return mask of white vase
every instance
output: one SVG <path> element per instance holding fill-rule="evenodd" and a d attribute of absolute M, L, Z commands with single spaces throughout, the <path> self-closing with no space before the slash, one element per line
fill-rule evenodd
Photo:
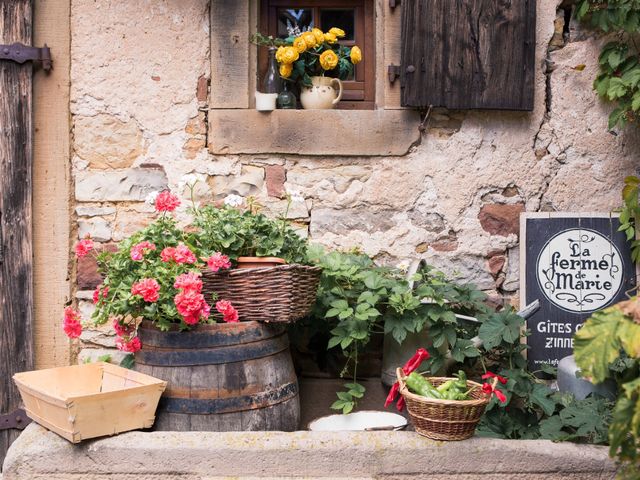
<path fill-rule="evenodd" d="M 339 102 L 342 97 L 343 89 L 340 79 L 318 76 L 311 77 L 312 87 L 303 86 L 300 95 L 300 100 L 304 109 L 332 109 Z"/>

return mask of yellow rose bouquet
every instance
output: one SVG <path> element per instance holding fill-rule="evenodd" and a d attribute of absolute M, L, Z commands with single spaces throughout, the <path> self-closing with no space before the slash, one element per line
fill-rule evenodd
<path fill-rule="evenodd" d="M 252 36 L 251 41 L 257 45 L 278 47 L 276 54 L 276 59 L 279 65 L 279 72 L 281 77 L 295 83 L 306 86 L 312 86 L 311 76 L 328 76 L 345 80 L 353 76 L 354 66 L 362 60 L 362 52 L 358 46 L 347 47 L 339 44 L 339 39 L 345 37 L 345 33 L 342 29 L 334 27 L 325 32 L 316 27 L 285 39 L 275 39 L 257 33 Z"/>

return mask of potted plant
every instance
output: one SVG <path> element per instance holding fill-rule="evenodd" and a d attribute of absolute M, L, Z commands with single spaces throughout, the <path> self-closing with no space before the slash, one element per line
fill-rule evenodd
<path fill-rule="evenodd" d="M 194 222 L 182 228 L 170 215 L 180 204 L 179 198 L 167 190 L 149 198 L 160 216 L 157 220 L 120 243 L 116 252 L 101 252 L 96 257 L 104 281 L 94 292 L 95 311 L 91 316 L 94 324 L 110 323 L 117 334 L 116 346 L 121 350 L 135 354 L 136 369 L 170 382 L 159 407 L 159 428 L 165 430 L 211 430 L 240 429 L 246 419 L 256 417 L 248 423 L 253 430 L 295 430 L 299 420 L 298 385 L 290 355 L 284 326 L 258 322 L 235 304 L 233 281 L 225 282 L 228 296 L 208 287 L 205 279 L 206 273 L 241 272 L 247 291 L 265 291 L 251 281 L 261 281 L 242 272 L 262 271 L 275 275 L 268 282 L 277 283 L 279 277 L 292 278 L 289 270 L 282 274 L 277 268 L 234 270 L 232 260 L 244 253 L 283 255 L 288 261 L 297 261 L 303 256 L 305 242 L 297 237 L 284 220 L 270 219 L 251 208 L 244 210 L 228 204 L 219 207 L 192 208 Z M 80 313 L 68 306 L 65 310 L 64 329 L 71 338 L 79 337 L 82 332 Z M 93 241 L 86 237 L 75 246 L 78 258 L 90 254 L 93 249 Z M 278 409 L 276 424 L 267 424 L 262 408 Z M 268 294 L 262 300 L 259 310 L 283 304 Z M 239 375 L 246 380 L 247 384 L 237 385 Z M 226 393 L 223 400 L 217 392 L 221 388 Z M 308 302 L 310 306 L 316 294 L 314 289 Z M 265 371 L 274 371 L 273 375 L 265 375 Z M 248 294 L 240 292 L 240 300 Z M 193 196 L 194 183 L 189 185 Z M 247 404 L 247 398 L 256 398 Z"/>
<path fill-rule="evenodd" d="M 258 33 L 252 37 L 252 41 L 258 45 L 278 47 L 275 56 L 278 63 L 281 77 L 297 85 L 300 89 L 300 99 L 304 109 L 331 109 L 341 100 L 343 90 L 341 80 L 345 80 L 353 76 L 354 66 L 362 60 L 362 52 L 358 46 L 347 47 L 339 44 L 339 39 L 344 37 L 345 33 L 342 29 L 334 27 L 325 32 L 317 28 L 302 32 L 292 30 L 286 39 L 274 39 Z"/>
<path fill-rule="evenodd" d="M 237 195 L 230 195 L 226 198 L 222 207 L 210 205 L 194 210 L 193 239 L 199 248 L 209 251 L 224 251 L 227 256 L 241 268 L 271 267 L 287 263 L 305 263 L 307 243 L 287 224 L 286 217 L 292 202 L 303 202 L 304 198 L 297 192 L 287 193 L 287 208 L 282 219 L 270 218 L 260 212 L 259 207 L 252 198 L 246 200 Z"/>

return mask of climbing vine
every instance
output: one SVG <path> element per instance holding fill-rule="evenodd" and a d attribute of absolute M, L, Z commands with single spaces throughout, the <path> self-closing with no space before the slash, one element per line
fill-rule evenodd
<path fill-rule="evenodd" d="M 615 34 L 619 38 L 604 45 L 599 58 L 600 71 L 594 82 L 594 88 L 600 97 L 615 103 L 616 107 L 611 113 L 609 119 L 609 128 L 637 122 L 640 116 L 640 50 L 637 42 L 640 31 L 640 0 L 611 0 L 607 1 L 589 0 L 578 0 L 576 14 L 578 18 L 607 33 Z"/>

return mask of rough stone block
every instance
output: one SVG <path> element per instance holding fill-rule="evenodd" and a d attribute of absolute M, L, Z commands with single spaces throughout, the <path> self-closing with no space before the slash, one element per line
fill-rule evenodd
<path fill-rule="evenodd" d="M 81 206 L 76 207 L 76 214 L 81 217 L 90 217 L 107 215 L 111 215 L 116 213 L 116 208 L 113 206 Z"/>
<path fill-rule="evenodd" d="M 478 218 L 483 229 L 493 235 L 508 236 L 511 234 L 519 234 L 519 217 L 521 212 L 524 212 L 525 208 L 523 204 L 486 204 L 481 209 Z"/>
<path fill-rule="evenodd" d="M 514 292 L 519 289 L 520 281 L 519 277 L 520 269 L 520 254 L 519 247 L 509 249 L 505 278 L 502 288 L 505 291 L 510 292 Z"/>
<path fill-rule="evenodd" d="M 281 198 L 285 193 L 286 169 L 281 165 L 267 165 L 265 168 L 265 178 L 268 196 Z"/>
<path fill-rule="evenodd" d="M 81 239 L 86 237 L 87 235 L 97 242 L 106 242 L 112 239 L 112 229 L 110 223 L 103 218 L 99 217 L 78 221 L 78 238 Z"/>
<path fill-rule="evenodd" d="M 91 363 L 99 362 L 100 357 L 110 356 L 109 362 L 118 365 L 121 363 L 128 354 L 125 352 L 120 351 L 116 349 L 106 348 L 83 348 L 78 355 L 78 364 Z"/>
<path fill-rule="evenodd" d="M 319 209 L 312 209 L 311 216 L 310 230 L 312 236 L 320 236 L 327 232 L 339 234 L 356 230 L 370 233 L 389 230 L 394 226 L 393 216 L 395 212 L 374 212 L 367 208 L 360 208 L 340 210 L 326 209 Z"/>
<path fill-rule="evenodd" d="M 166 189 L 168 183 L 166 174 L 162 167 L 136 168 L 132 169 L 100 172 L 90 171 L 77 172 L 75 192 L 76 200 L 83 202 L 116 201 L 144 201 L 146 196 L 151 192 Z"/>
<path fill-rule="evenodd" d="M 130 167 L 137 158 L 144 153 L 142 132 L 133 120 L 124 122 L 110 115 L 102 114 L 93 116 L 74 116 L 74 145 L 76 155 L 86 161 L 91 169 L 121 169 Z"/>

